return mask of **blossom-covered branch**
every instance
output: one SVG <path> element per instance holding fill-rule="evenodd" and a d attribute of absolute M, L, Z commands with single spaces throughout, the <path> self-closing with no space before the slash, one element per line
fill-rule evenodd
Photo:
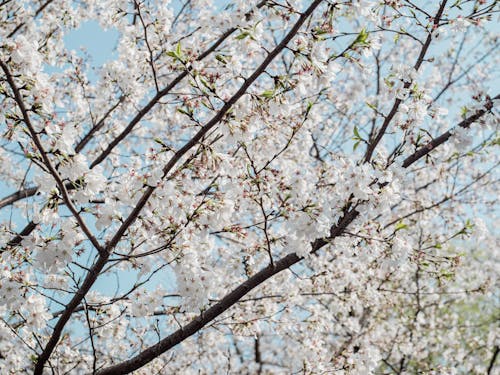
<path fill-rule="evenodd" d="M 497 314 L 491 295 L 498 294 L 498 234 L 496 230 L 499 158 L 497 74 L 499 44 L 493 21 L 498 7 L 495 0 L 467 1 L 355 0 L 351 1 L 253 0 L 84 0 L 75 2 L 44 0 L 0 1 L 0 373 L 106 374 L 137 373 L 359 374 L 382 373 L 495 373 L 498 367 Z"/>
<path fill-rule="evenodd" d="M 131 372 L 143 366 L 196 333 L 218 316 L 222 314 L 254 289 L 278 273 L 288 269 L 305 258 L 294 253 L 291 253 L 268 266 L 255 274 L 237 287 L 225 296 L 218 302 L 204 311 L 190 322 L 156 344 L 148 348 L 130 359 L 116 365 L 98 371 L 97 374 L 102 375 L 106 375 L 123 374 Z M 349 211 L 339 220 L 338 224 L 332 226 L 330 230 L 330 236 L 326 238 L 322 238 L 311 241 L 311 248 L 309 251 L 312 255 L 328 244 L 337 237 L 342 235 L 348 226 L 357 218 L 360 213 L 354 208 Z M 478 120 L 485 114 L 486 110 L 481 110 L 476 114 L 461 122 L 458 126 L 467 127 L 473 122 Z M 419 151 L 405 160 L 404 169 L 426 155 L 427 154 Z M 444 143 L 450 136 L 437 145 Z M 491 110 L 492 106 L 490 103 L 488 110 Z"/>

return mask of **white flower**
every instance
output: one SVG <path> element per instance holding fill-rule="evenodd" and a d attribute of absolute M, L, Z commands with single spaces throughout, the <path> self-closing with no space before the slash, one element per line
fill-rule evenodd
<path fill-rule="evenodd" d="M 407 261 L 409 256 L 412 249 L 411 246 L 407 240 L 398 235 L 393 239 L 392 252 L 397 264 L 401 264 L 406 262 Z"/>
<path fill-rule="evenodd" d="M 193 261 L 190 267 L 188 267 L 182 263 L 178 263 L 174 268 L 179 293 L 182 297 L 182 304 L 184 311 L 191 312 L 198 312 L 202 307 L 208 303 L 208 299 L 207 282 L 209 277 L 203 269 L 198 266 L 198 261 Z M 184 257 L 183 262 L 187 262 L 186 257 Z"/>
<path fill-rule="evenodd" d="M 420 101 L 415 101 L 409 104 L 408 109 L 408 117 L 413 120 L 417 123 L 421 123 L 424 119 L 427 113 L 427 106 L 425 102 L 418 100 Z"/>
<path fill-rule="evenodd" d="M 153 168 L 149 174 L 147 176 L 147 184 L 150 186 L 157 186 L 160 182 L 163 176 L 163 172 L 162 168 L 159 166 L 154 168 Z"/>
<path fill-rule="evenodd" d="M 121 216 L 117 208 L 117 201 L 108 201 L 107 199 L 104 205 L 100 205 L 98 210 L 97 217 L 95 224 L 96 229 L 100 231 L 111 225 L 112 221 Z"/>
<path fill-rule="evenodd" d="M 16 37 L 15 43 L 12 45 L 13 49 L 11 56 L 12 61 L 20 66 L 20 68 L 29 74 L 36 73 L 39 71 L 42 63 L 42 58 L 38 50 L 38 42 L 34 39 L 29 41 L 22 33 Z"/>
<path fill-rule="evenodd" d="M 52 316 L 47 310 L 45 304 L 45 297 L 38 295 L 30 295 L 26 300 L 22 307 L 26 310 L 27 316 L 27 323 L 37 329 L 40 329 L 46 326 L 47 322 Z"/>
<path fill-rule="evenodd" d="M 457 33 L 461 33 L 465 32 L 467 28 L 471 25 L 471 21 L 461 16 L 458 16 L 454 21 L 453 19 L 451 23 L 452 27 L 452 31 L 456 32 Z"/>
<path fill-rule="evenodd" d="M 448 114 L 448 109 L 444 107 L 435 107 L 430 110 L 430 112 L 431 116 L 438 119 L 444 117 Z"/>
<path fill-rule="evenodd" d="M 85 174 L 85 193 L 90 197 L 94 197 L 104 189 L 106 185 L 106 178 L 103 174 L 103 169 L 99 165 L 98 167 L 94 167 L 91 171 Z"/>
<path fill-rule="evenodd" d="M 35 183 L 36 183 L 38 187 L 38 191 L 45 194 L 51 193 L 53 191 L 57 191 L 57 184 L 53 177 L 49 173 L 41 172 L 39 173 L 41 174 L 36 175 L 33 179 Z"/>
<path fill-rule="evenodd" d="M 415 80 L 417 76 L 417 72 L 414 67 L 403 63 L 400 63 L 393 66 L 391 71 L 392 73 L 396 78 L 401 80 L 405 82 L 411 82 Z"/>
<path fill-rule="evenodd" d="M 65 124 L 59 137 L 54 148 L 68 154 L 74 154 L 73 145 L 78 135 L 78 130 L 77 132 L 76 127 L 70 124 Z"/>

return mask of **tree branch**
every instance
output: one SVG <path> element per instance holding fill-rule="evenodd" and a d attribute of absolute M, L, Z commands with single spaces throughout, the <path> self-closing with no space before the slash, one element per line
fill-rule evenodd
<path fill-rule="evenodd" d="M 34 18 L 36 18 L 45 8 L 51 4 L 54 0 L 48 0 L 38 8 L 33 17 Z M 23 22 L 18 25 L 15 28 L 12 32 L 8 34 L 7 38 L 10 38 L 14 36 L 20 29 L 26 25 L 26 22 Z"/>
<path fill-rule="evenodd" d="M 195 318 L 185 326 L 179 329 L 156 344 L 151 346 L 132 358 L 121 363 L 103 369 L 97 372 L 98 375 L 115 375 L 128 373 L 141 367 L 196 333 L 211 321 L 226 311 L 252 290 L 276 274 L 284 270 L 289 268 L 303 259 L 296 254 L 292 253 L 274 262 L 274 268 L 271 264 L 260 271 L 241 284 L 235 289 L 224 297 L 216 304 L 206 310 Z M 337 225 L 332 226 L 329 238 L 316 239 L 311 245 L 311 253 L 315 253 L 334 239 L 342 234 L 345 230 L 360 214 L 354 207 L 342 217 Z M 419 155 L 412 163 L 423 157 L 425 155 Z M 482 112 L 477 118 L 481 117 L 486 112 Z"/>
<path fill-rule="evenodd" d="M 14 94 L 15 100 L 21 111 L 25 123 L 28 128 L 31 138 L 35 144 L 36 147 L 40 153 L 43 161 L 49 172 L 55 180 L 58 187 L 61 192 L 62 198 L 64 202 L 75 218 L 82 230 L 93 245 L 100 253 L 104 251 L 97 240 L 93 235 L 74 206 L 69 195 L 64 183 L 58 173 L 53 166 L 32 124 L 24 103 L 22 96 L 6 64 L 0 60 L 0 66 L 4 72 L 7 78 L 7 80 Z"/>
<path fill-rule="evenodd" d="M 366 153 L 365 158 L 365 162 L 369 162 L 374 152 L 376 147 L 383 137 L 390 123 L 397 112 L 402 100 L 396 99 L 393 106 L 391 110 L 385 119 L 380 130 L 374 139 L 369 142 Z M 430 30 L 426 40 L 414 65 L 414 68 L 417 72 L 423 62 L 428 49 L 431 43 L 432 39 L 432 30 Z M 445 7 L 447 0 L 443 0 L 437 13 L 433 23 L 434 27 L 438 27 L 439 23 Z M 404 85 L 405 90 L 409 88 L 412 82 L 406 82 Z"/>
<path fill-rule="evenodd" d="M 493 369 L 500 350 L 499 349 L 499 345 L 495 346 L 494 352 L 489 364 L 487 371 L 487 374 L 489 375 L 491 374 Z"/>
<path fill-rule="evenodd" d="M 155 105 L 158 101 L 166 95 L 180 82 L 189 74 L 190 68 L 187 68 L 176 77 L 173 81 L 160 91 L 150 100 L 146 106 L 142 108 L 127 126 L 108 146 L 90 165 L 91 169 L 102 162 L 123 139 L 126 138 L 133 129 L 142 119 Z M 200 61 L 202 60 L 218 48 L 229 36 L 237 30 L 237 28 L 230 28 L 220 36 L 218 40 L 203 53 L 197 57 L 196 61 Z M 256 6 L 259 8 L 265 4 L 267 0 L 266 1 L 262 1 Z"/>
<path fill-rule="evenodd" d="M 153 193 L 155 189 L 154 187 L 148 187 L 136 206 L 107 245 L 104 251 L 100 256 L 87 275 L 81 287 L 75 294 L 58 320 L 51 336 L 45 348 L 38 358 L 35 367 L 34 375 L 42 375 L 44 366 L 57 344 L 65 326 L 71 316 L 73 311 L 80 303 L 95 282 L 99 274 L 104 267 L 113 249 L 119 241 L 124 233 L 132 224 Z M 261 64 L 213 118 L 196 133 L 194 137 L 181 148 L 174 155 L 164 168 L 163 171 L 165 177 L 181 158 L 185 154 L 212 128 L 220 121 L 221 121 L 229 110 L 264 71 L 277 55 L 285 48 L 288 43 L 297 33 L 305 21 L 313 12 L 323 0 L 315 0 L 304 13 L 300 16 L 298 20 L 281 42 L 268 55 Z"/>
<path fill-rule="evenodd" d="M 442 144 L 446 142 L 452 135 L 452 129 L 446 132 L 435 138 L 419 149 L 410 156 L 405 159 L 402 166 L 405 168 L 409 166 L 421 158 L 429 153 L 437 147 Z M 460 122 L 457 126 L 463 128 L 467 128 L 474 122 L 481 118 L 485 113 L 493 108 L 493 100 L 500 100 L 500 94 L 496 96 L 486 104 L 486 109 L 479 110 L 473 115 Z"/>

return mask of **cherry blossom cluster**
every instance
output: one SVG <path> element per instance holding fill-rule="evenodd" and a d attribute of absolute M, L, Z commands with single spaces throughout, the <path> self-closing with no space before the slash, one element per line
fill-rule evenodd
<path fill-rule="evenodd" d="M 498 293 L 498 129 L 498 41 L 492 20 L 499 9 L 495 0 L 418 2 L 404 0 L 304 1 L 26 0 L 0 1 L 0 373 L 187 374 L 249 373 L 253 374 L 494 373 L 500 360 L 495 305 Z M 89 53 L 67 49 L 66 37 L 85 24 L 118 34 L 116 45 L 101 65 Z"/>

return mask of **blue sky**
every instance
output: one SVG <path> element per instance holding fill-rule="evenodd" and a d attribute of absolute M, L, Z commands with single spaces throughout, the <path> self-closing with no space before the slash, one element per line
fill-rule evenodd
<path fill-rule="evenodd" d="M 75 30 L 70 31 L 64 38 L 64 41 L 67 48 L 81 53 L 83 47 L 92 58 L 92 65 L 98 67 L 109 61 L 111 61 L 117 57 L 115 49 L 118 41 L 119 33 L 114 29 L 103 30 L 96 21 L 90 21 L 81 25 L 81 27 Z M 88 77 L 92 82 L 97 78 L 93 70 L 88 72 Z"/>

